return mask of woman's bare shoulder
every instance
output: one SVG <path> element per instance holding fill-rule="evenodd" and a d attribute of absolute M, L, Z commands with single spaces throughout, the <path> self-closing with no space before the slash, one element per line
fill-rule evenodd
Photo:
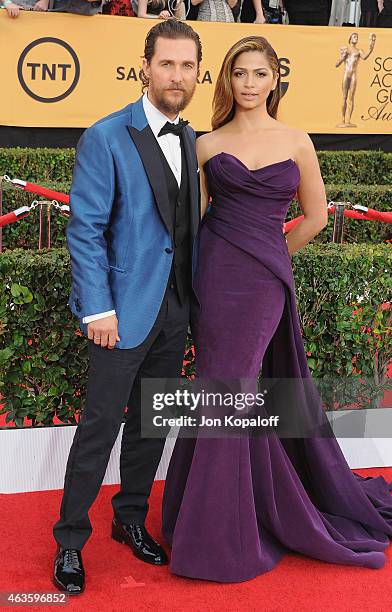
<path fill-rule="evenodd" d="M 276 129 L 295 139 L 299 139 L 303 138 L 308 135 L 307 134 L 306 132 L 297 128 L 288 125 L 284 123 L 277 120 L 276 119 L 274 124 Z"/>
<path fill-rule="evenodd" d="M 202 135 L 197 138 L 197 143 L 199 143 L 199 146 L 206 147 L 213 145 L 220 140 L 222 135 L 225 131 L 225 126 L 206 133 Z"/>
<path fill-rule="evenodd" d="M 196 142 L 197 146 L 204 148 L 204 147 L 209 146 L 209 144 L 212 139 L 213 142 L 214 138 L 214 132 L 207 132 L 197 137 Z"/>
<path fill-rule="evenodd" d="M 318 161 L 317 153 L 312 140 L 308 133 L 306 131 L 295 129 L 293 132 L 293 157 L 299 166 L 305 167 L 310 164 L 317 165 Z"/>
<path fill-rule="evenodd" d="M 315 149 L 312 141 L 309 135 L 306 131 L 290 126 L 276 120 L 275 128 L 279 134 L 279 140 L 289 144 L 290 148 L 292 151 L 292 157 L 297 161 L 307 156 L 314 157 L 315 155 Z"/>
<path fill-rule="evenodd" d="M 198 137 L 196 141 L 196 149 L 199 161 L 199 163 L 204 164 L 206 160 L 214 154 L 215 154 L 217 147 L 219 147 L 220 137 L 220 129 L 210 132 L 206 133 Z"/>
<path fill-rule="evenodd" d="M 315 150 L 313 143 L 309 135 L 306 131 L 295 129 L 293 135 L 294 140 L 294 144 L 299 155 L 302 152 L 314 152 Z"/>
<path fill-rule="evenodd" d="M 280 122 L 277 122 L 277 126 L 285 138 L 289 139 L 293 147 L 293 150 L 300 152 L 302 150 L 310 150 L 314 149 L 312 141 L 309 135 L 306 131 L 296 128 L 292 127 Z"/>
<path fill-rule="evenodd" d="M 281 122 L 277 122 L 277 127 L 288 136 L 293 140 L 293 142 L 302 143 L 311 140 L 307 132 L 303 130 L 290 126 Z"/>

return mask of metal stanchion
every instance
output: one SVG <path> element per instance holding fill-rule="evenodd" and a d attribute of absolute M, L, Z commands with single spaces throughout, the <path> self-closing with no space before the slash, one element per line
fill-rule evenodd
<path fill-rule="evenodd" d="M 51 211 L 52 201 L 40 201 L 39 204 L 39 240 L 38 249 L 40 250 L 44 248 L 50 248 L 51 244 Z"/>
<path fill-rule="evenodd" d="M 333 204 L 335 208 L 334 213 L 334 222 L 333 229 L 332 242 L 339 243 L 343 243 L 344 225 L 344 214 L 345 208 L 351 206 L 351 203 L 347 202 L 334 202 Z"/>

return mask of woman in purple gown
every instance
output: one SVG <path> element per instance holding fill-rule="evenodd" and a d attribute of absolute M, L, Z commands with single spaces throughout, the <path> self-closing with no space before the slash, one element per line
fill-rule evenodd
<path fill-rule="evenodd" d="M 301 334 L 290 255 L 305 246 L 327 223 L 326 195 L 315 151 L 309 136 L 302 131 L 290 128 L 276 119 L 280 95 L 280 75 L 277 54 L 263 37 L 248 37 L 235 44 L 227 53 L 216 84 L 211 132 L 196 140 L 200 168 L 203 218 L 199 233 L 199 253 L 194 288 L 199 304 L 193 314 L 193 329 L 196 353 L 196 379 L 257 379 L 261 368 L 262 377 L 309 380 L 311 376 L 307 363 Z M 392 535 L 392 499 L 389 492 L 392 487 L 382 478 L 363 478 L 351 471 L 333 435 L 284 438 L 274 433 L 260 436 L 178 437 L 167 473 L 163 502 L 163 535 L 172 549 L 170 570 L 178 575 L 221 582 L 238 582 L 250 579 L 272 569 L 286 551 L 293 551 L 328 562 L 376 568 L 384 565 L 386 548 Z M 289 206 L 296 192 L 304 215 L 303 221 L 284 238 L 283 225 Z M 306 408 L 317 416 L 320 407 L 315 396 Z M 212 205 L 206 210 L 211 195 Z"/>

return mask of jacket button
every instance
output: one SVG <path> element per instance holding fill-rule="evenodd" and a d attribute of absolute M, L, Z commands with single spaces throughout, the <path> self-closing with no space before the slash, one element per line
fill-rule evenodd
<path fill-rule="evenodd" d="M 173 249 L 168 247 L 166 249 L 165 247 L 165 252 L 169 254 L 173 252 Z"/>
<path fill-rule="evenodd" d="M 177 203 L 177 207 L 180 207 L 181 203 L 179 200 Z"/>

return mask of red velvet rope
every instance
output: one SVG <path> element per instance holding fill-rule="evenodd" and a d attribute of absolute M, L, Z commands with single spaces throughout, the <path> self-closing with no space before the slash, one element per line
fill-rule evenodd
<path fill-rule="evenodd" d="M 13 223 L 23 217 L 17 217 L 14 212 L 12 212 L 7 214 L 0 217 L 0 227 L 3 227 L 9 224 Z M 23 215 L 26 216 L 28 215 Z"/>
<path fill-rule="evenodd" d="M 54 191 L 48 188 L 32 183 L 27 182 L 24 188 L 24 190 L 44 197 L 49 200 L 56 200 L 63 203 L 68 204 L 69 202 L 69 195 Z"/>
<path fill-rule="evenodd" d="M 392 223 L 392 212 L 384 212 L 378 211 L 374 209 L 368 208 L 367 212 L 362 212 L 354 210 L 344 209 L 344 216 L 351 218 Z M 293 229 L 297 223 L 304 219 L 304 214 L 291 220 L 284 224 L 284 232 L 286 233 Z M 333 214 L 335 210 L 335 206 L 328 206 L 328 213 Z"/>
<path fill-rule="evenodd" d="M 54 191 L 48 188 L 32 183 L 22 181 L 18 181 L 15 185 L 27 191 L 44 197 L 50 200 L 56 200 L 68 205 L 70 200 L 69 195 L 59 192 Z M 368 207 L 367 212 L 344 209 L 344 216 L 351 218 L 392 223 L 392 212 L 382 212 Z M 303 214 L 283 224 L 284 233 L 289 232 L 299 222 L 305 218 Z M 15 217 L 12 212 L 0 218 L 0 227 L 16 221 L 18 219 L 24 217 Z M 332 205 L 328 207 L 328 213 L 333 214 L 336 207 Z"/>

